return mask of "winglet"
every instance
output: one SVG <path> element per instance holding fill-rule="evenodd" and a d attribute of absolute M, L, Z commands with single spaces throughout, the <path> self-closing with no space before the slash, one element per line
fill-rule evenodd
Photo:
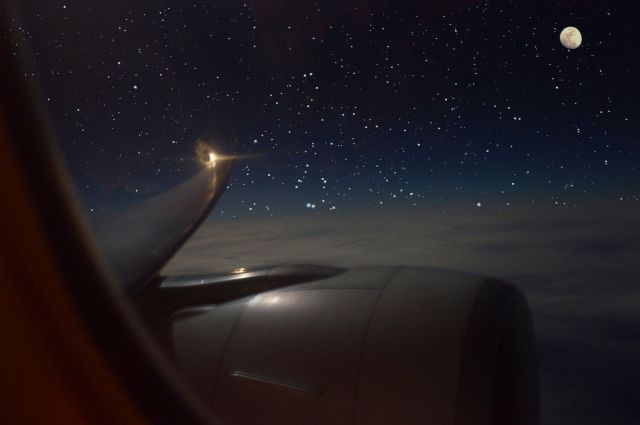
<path fill-rule="evenodd" d="M 136 292 L 152 279 L 196 230 L 208 215 L 225 189 L 233 167 L 233 160 L 217 161 L 216 167 L 204 169 L 181 185 L 120 213 L 115 214 L 94 227 L 96 239 L 112 269 L 128 293 Z"/>

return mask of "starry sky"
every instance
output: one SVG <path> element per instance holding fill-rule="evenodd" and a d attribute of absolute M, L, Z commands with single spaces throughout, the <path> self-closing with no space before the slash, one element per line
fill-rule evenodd
<path fill-rule="evenodd" d="M 637 204 L 640 200 L 640 130 L 637 43 L 633 5 L 603 1 L 403 1 L 323 1 L 247 0 L 243 2 L 109 1 L 21 1 L 23 38 L 32 55 L 33 75 L 42 86 L 64 154 L 81 198 L 92 213 L 109 212 L 160 192 L 188 178 L 201 167 L 194 158 L 196 140 L 203 139 L 221 153 L 248 156 L 238 162 L 226 193 L 213 215 L 238 218 L 414 208 L 441 210 L 454 207 L 505 209 L 533 205 L 574 208 L 594 203 Z M 572 52 L 559 44 L 559 32 L 569 24 L 581 29 L 585 43 Z"/>

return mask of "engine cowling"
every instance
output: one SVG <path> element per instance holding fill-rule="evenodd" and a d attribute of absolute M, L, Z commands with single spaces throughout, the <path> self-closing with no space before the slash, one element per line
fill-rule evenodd
<path fill-rule="evenodd" d="M 531 317 L 525 300 L 518 290 L 505 283 L 474 276 L 434 269 L 380 267 L 352 269 L 331 277 L 275 290 L 221 305 L 200 305 L 181 309 L 172 316 L 172 336 L 175 359 L 178 367 L 224 423 L 235 424 L 481 424 L 533 424 L 538 422 L 538 377 Z"/>

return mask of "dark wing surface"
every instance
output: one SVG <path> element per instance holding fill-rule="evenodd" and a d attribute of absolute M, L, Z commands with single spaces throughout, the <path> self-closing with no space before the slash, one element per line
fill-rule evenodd
<path fill-rule="evenodd" d="M 184 243 L 195 231 L 210 212 L 225 188 L 234 163 L 230 160 L 218 161 L 214 168 L 206 168 L 180 185 L 133 207 L 102 220 L 94 225 L 96 239 L 112 269 L 128 293 L 136 292 L 154 277 Z"/>

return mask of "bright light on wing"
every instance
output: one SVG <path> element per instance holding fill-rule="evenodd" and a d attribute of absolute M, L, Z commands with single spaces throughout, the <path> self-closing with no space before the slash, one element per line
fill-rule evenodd
<path fill-rule="evenodd" d="M 207 164 L 206 164 L 208 168 L 215 168 L 216 164 L 216 161 L 217 157 L 215 153 L 211 151 L 210 151 L 208 155 L 208 160 Z"/>

